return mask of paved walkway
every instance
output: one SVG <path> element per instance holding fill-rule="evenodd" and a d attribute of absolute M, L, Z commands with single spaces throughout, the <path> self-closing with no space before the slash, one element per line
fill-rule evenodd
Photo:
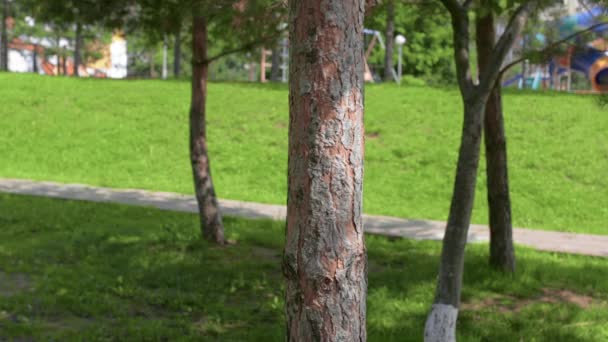
<path fill-rule="evenodd" d="M 196 202 L 193 196 L 166 192 L 157 192 L 129 189 L 114 189 L 88 186 L 79 184 L 60 184 L 60 183 L 0 178 L 0 192 L 75 200 L 82 200 L 98 202 L 109 202 L 133 205 L 154 207 L 165 210 L 189 212 L 197 212 Z M 514 228 L 514 239 L 516 243 L 540 250 L 608 257 L 608 236 L 556 232 Z M 391 217 L 364 215 L 364 226 L 367 233 L 376 234 L 393 237 L 403 237 L 420 240 L 442 240 L 445 226 L 445 222 L 422 220 L 410 220 Z M 285 206 L 254 203 L 229 200 L 220 200 L 220 205 L 224 215 L 251 218 L 265 218 L 277 220 L 285 220 L 286 212 Z M 469 242 L 488 241 L 488 227 L 481 225 L 471 225 L 468 238 Z"/>

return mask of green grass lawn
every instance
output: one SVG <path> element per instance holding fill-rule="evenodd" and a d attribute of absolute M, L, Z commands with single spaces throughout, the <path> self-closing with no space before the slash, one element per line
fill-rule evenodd
<path fill-rule="evenodd" d="M 0 77 L 2 92 L 0 99 L 0 177 L 28 178 L 116 187 L 125 187 L 193 193 L 187 153 L 187 117 L 189 102 L 189 86 L 186 82 L 164 81 L 122 81 L 56 78 L 2 73 Z M 592 97 L 545 93 L 509 93 L 505 97 L 514 225 L 523 227 L 604 234 L 608 232 L 608 111 L 597 106 Z M 462 113 L 458 90 L 411 86 L 400 87 L 371 85 L 366 88 L 366 143 L 364 209 L 368 213 L 405 217 L 445 220 L 448 212 L 459 140 Z M 286 198 L 287 140 L 287 90 L 285 86 L 217 83 L 209 86 L 209 145 L 213 172 L 219 197 L 270 203 L 284 203 Z M 474 223 L 487 223 L 484 165 L 481 167 L 473 219 Z"/>
<path fill-rule="evenodd" d="M 280 269 L 284 222 L 261 221 L 226 218 L 227 234 L 238 243 L 221 249 L 201 242 L 196 217 L 191 214 L 159 211 L 155 209 L 0 194 L 0 340 L 71 341 L 171 341 L 191 340 L 252 341 L 284 341 L 283 282 Z M 463 297 L 464 304 L 458 321 L 459 341 L 608 341 L 608 304 L 607 259 L 545 253 L 518 247 L 518 273 L 513 277 L 494 272 L 486 264 L 487 244 L 468 246 Z M 368 236 L 369 272 L 368 329 L 370 341 L 421 341 L 426 312 L 432 300 L 441 244 Z"/>

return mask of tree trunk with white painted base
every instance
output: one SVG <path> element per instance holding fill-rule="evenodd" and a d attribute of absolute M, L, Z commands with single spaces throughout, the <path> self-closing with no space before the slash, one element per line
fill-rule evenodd
<path fill-rule="evenodd" d="M 492 46 L 492 52 L 486 67 L 479 74 L 479 82 L 473 82 L 470 71 L 470 30 L 469 12 L 472 6 L 487 6 L 486 9 L 492 8 L 493 3 L 486 0 L 479 2 L 468 1 L 461 3 L 455 0 L 441 0 L 445 8 L 450 12 L 453 32 L 454 53 L 458 82 L 464 106 L 464 119 L 454 187 L 449 215 L 443 243 L 435 299 L 425 325 L 425 342 L 448 342 L 455 341 L 457 316 L 460 303 L 464 264 L 464 256 L 474 199 L 478 166 L 479 162 L 482 128 L 487 100 L 499 77 L 501 67 L 506 55 L 521 32 L 528 16 L 538 6 L 538 1 L 529 1 L 519 4 L 509 20 L 502 35 L 496 44 Z"/>
<path fill-rule="evenodd" d="M 454 189 L 448 222 L 444 236 L 437 290 L 435 301 L 425 327 L 425 341 L 455 341 L 455 334 L 456 322 L 460 300 L 464 262 L 464 252 L 467 241 L 468 231 L 474 201 L 476 180 L 479 161 L 482 129 L 483 104 L 478 103 L 465 106 L 465 115 Z"/>
<path fill-rule="evenodd" d="M 286 280 L 286 316 L 288 341 L 366 341 L 367 266 L 362 217 L 363 151 L 363 91 L 364 81 L 363 34 L 364 0 L 290 0 L 290 103 L 288 190 L 288 212 L 283 269 Z"/>

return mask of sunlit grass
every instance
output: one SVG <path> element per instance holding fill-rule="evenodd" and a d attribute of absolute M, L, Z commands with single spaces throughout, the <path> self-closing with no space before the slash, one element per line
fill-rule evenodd
<path fill-rule="evenodd" d="M 186 82 L 166 81 L 121 81 L 55 78 L 30 75 L 0 74 L 0 176 L 84 183 L 103 186 L 136 188 L 193 193 L 187 153 L 189 86 Z M 514 225 L 530 228 L 608 234 L 608 112 L 587 96 L 508 92 L 505 99 Z M 367 213 L 406 217 L 445 220 L 448 212 L 459 140 L 462 108 L 457 89 L 440 89 L 416 86 L 371 85 L 366 88 L 366 142 L 364 209 Z M 208 126 L 211 163 L 219 197 L 282 204 L 286 198 L 288 102 L 286 86 L 217 83 L 209 86 Z M 481 167 L 473 220 L 477 223 L 487 223 L 484 165 Z"/>

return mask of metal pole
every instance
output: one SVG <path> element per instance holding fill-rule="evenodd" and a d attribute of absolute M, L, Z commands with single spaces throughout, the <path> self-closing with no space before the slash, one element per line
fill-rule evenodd
<path fill-rule="evenodd" d="M 163 56 L 162 75 L 162 79 L 167 79 L 167 51 L 168 47 L 167 36 L 166 33 L 163 37 Z"/>
<path fill-rule="evenodd" d="M 282 39 L 282 47 L 281 58 L 282 56 L 281 65 L 281 82 L 286 83 L 288 79 L 289 59 L 289 48 L 288 46 L 289 42 L 287 38 Z"/>
<path fill-rule="evenodd" d="M 529 71 L 529 60 L 525 59 L 523 63 L 522 78 L 522 89 L 526 89 L 527 87 L 527 83 Z"/>
<path fill-rule="evenodd" d="M 572 73 L 571 62 L 572 54 L 569 50 L 568 55 L 568 62 L 567 81 L 567 92 L 571 92 L 572 80 Z"/>
<path fill-rule="evenodd" d="M 401 84 L 402 74 L 402 53 L 403 45 L 401 44 L 399 44 L 398 49 L 398 82 L 399 86 Z"/>

